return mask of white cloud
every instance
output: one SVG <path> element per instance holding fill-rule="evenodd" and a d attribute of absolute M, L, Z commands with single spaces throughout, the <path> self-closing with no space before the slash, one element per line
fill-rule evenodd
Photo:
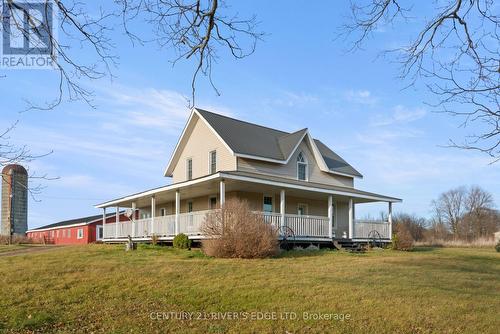
<path fill-rule="evenodd" d="M 321 100 L 317 96 L 309 93 L 301 92 L 283 91 L 280 97 L 273 98 L 264 100 L 264 103 L 271 106 L 280 107 L 294 107 L 309 106 L 312 104 L 317 103 Z"/>
<path fill-rule="evenodd" d="M 344 94 L 347 101 L 359 104 L 368 105 L 374 105 L 378 100 L 377 98 L 373 96 L 371 92 L 368 90 L 349 90 Z"/>
<path fill-rule="evenodd" d="M 408 108 L 402 105 L 397 105 L 391 110 L 391 115 L 387 116 L 382 116 L 380 115 L 371 121 L 370 125 L 374 127 L 386 126 L 396 124 L 405 124 L 410 123 L 425 117 L 427 113 L 425 109 L 421 108 Z"/>

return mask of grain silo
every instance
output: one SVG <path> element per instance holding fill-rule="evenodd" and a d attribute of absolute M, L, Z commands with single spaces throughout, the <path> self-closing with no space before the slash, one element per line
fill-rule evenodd
<path fill-rule="evenodd" d="M 26 170 L 23 166 L 15 164 L 9 164 L 2 169 L 2 184 L 1 207 L 1 227 L 0 234 L 6 236 L 13 234 L 16 235 L 25 235 L 27 228 L 28 188 L 28 174 Z"/>

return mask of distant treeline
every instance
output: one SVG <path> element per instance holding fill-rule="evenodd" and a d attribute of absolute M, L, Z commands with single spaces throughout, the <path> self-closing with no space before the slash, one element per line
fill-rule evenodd
<path fill-rule="evenodd" d="M 431 206 L 433 214 L 432 218 L 428 219 L 414 215 L 403 213 L 398 213 L 394 215 L 393 220 L 395 233 L 400 232 L 404 233 L 408 232 L 415 241 L 442 240 L 460 240 L 471 242 L 478 239 L 493 238 L 493 233 L 500 230 L 500 211 L 495 210 L 495 205 L 493 197 L 490 193 L 477 186 L 472 186 L 468 187 L 462 186 L 443 193 L 436 199 L 431 202 Z"/>

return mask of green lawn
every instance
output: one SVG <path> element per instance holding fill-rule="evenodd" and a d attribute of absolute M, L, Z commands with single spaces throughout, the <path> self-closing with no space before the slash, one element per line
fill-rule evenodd
<path fill-rule="evenodd" d="M 360 255 L 330 251 L 293 253 L 279 258 L 262 260 L 239 260 L 206 258 L 198 251 L 177 251 L 170 248 L 153 249 L 144 247 L 134 252 L 125 253 L 122 246 L 92 245 L 53 249 L 49 251 L 0 258 L 0 331 L 25 332 L 124 332 L 267 333 L 351 332 L 360 333 L 498 333 L 500 326 L 500 254 L 491 249 L 422 249 L 408 253 L 385 250 Z M 170 313 L 181 312 L 209 313 L 206 318 L 228 317 L 228 312 L 236 312 L 239 319 L 191 320 L 166 319 Z M 303 319 L 304 313 L 345 315 L 349 320 Z M 251 319 L 265 314 L 278 320 Z M 157 311 L 165 318 L 152 321 L 151 316 L 157 317 Z M 286 315 L 296 315 L 296 320 L 284 319 Z"/>

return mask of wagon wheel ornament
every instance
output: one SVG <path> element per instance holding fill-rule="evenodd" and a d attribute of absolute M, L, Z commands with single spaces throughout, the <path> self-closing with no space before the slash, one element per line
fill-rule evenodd
<path fill-rule="evenodd" d="M 280 236 L 281 236 L 280 241 L 280 247 L 287 250 L 292 249 L 293 249 L 295 242 L 295 234 L 293 230 L 289 227 L 287 226 L 281 226 L 278 231 Z"/>
<path fill-rule="evenodd" d="M 372 247 L 382 247 L 383 243 L 382 242 L 382 238 L 380 233 L 376 230 L 373 230 L 369 232 L 368 236 L 369 242 Z"/>

